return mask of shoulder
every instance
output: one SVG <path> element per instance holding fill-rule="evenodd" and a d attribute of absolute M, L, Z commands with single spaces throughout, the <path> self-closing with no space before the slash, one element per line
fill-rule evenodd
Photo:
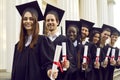
<path fill-rule="evenodd" d="M 48 37 L 44 35 L 39 35 L 38 38 L 38 40 L 43 40 L 48 39 Z"/>
<path fill-rule="evenodd" d="M 38 40 L 38 42 L 42 43 L 43 41 L 43 43 L 46 42 L 51 42 L 51 40 L 45 35 L 39 35 Z"/>

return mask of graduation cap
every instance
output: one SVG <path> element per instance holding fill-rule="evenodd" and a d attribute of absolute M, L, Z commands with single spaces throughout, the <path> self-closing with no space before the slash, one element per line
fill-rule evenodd
<path fill-rule="evenodd" d="M 19 5 L 16 6 L 17 9 L 21 16 L 22 16 L 25 10 L 28 10 L 32 12 L 38 17 L 38 21 L 43 20 L 43 15 L 37 1 L 33 1 L 31 2 Z"/>
<path fill-rule="evenodd" d="M 57 16 L 59 21 L 59 25 L 61 21 L 65 11 L 56 7 L 49 4 L 47 4 L 46 9 L 44 14 L 44 18 L 45 20 L 47 13 L 48 15 L 50 11 L 51 13 L 51 11 L 56 13 L 55 17 L 56 16 Z"/>
<path fill-rule="evenodd" d="M 101 34 L 102 29 L 98 27 L 93 27 L 92 29 L 92 33 L 94 31 L 100 32 Z"/>
<path fill-rule="evenodd" d="M 89 29 L 89 32 L 91 32 L 92 28 L 95 23 L 82 19 L 80 19 L 81 24 L 82 22 L 82 27 L 85 27 Z"/>
<path fill-rule="evenodd" d="M 120 31 L 117 29 L 113 27 L 111 28 L 112 30 L 111 31 L 111 35 L 116 35 L 120 36 Z"/>
<path fill-rule="evenodd" d="M 67 33 L 68 28 L 72 26 L 78 28 L 78 30 L 79 30 L 81 26 L 81 22 L 79 21 L 66 20 L 66 24 L 65 22 L 66 26 L 66 33 Z"/>
<path fill-rule="evenodd" d="M 110 32 L 111 32 L 113 27 L 109 25 L 105 24 L 103 24 L 102 28 L 102 32 L 106 30 Z"/>

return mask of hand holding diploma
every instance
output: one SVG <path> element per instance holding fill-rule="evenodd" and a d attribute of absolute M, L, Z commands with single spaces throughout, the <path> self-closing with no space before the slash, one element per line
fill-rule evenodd
<path fill-rule="evenodd" d="M 67 59 L 66 48 L 66 42 L 62 42 L 62 61 L 61 61 L 64 72 L 65 71 L 69 68 L 70 63 Z"/>
<path fill-rule="evenodd" d="M 110 60 L 110 65 L 114 66 L 115 64 L 116 66 L 115 55 L 115 49 L 112 49 L 112 54 Z"/>
<path fill-rule="evenodd" d="M 83 59 L 82 66 L 82 70 L 86 70 L 88 68 L 87 59 L 88 50 L 88 46 L 86 45 L 85 44 L 84 51 Z"/>
<path fill-rule="evenodd" d="M 108 48 L 108 49 L 105 59 L 102 63 L 102 65 L 104 68 L 107 67 L 108 63 L 109 53 L 110 55 L 111 48 Z"/>
<path fill-rule="evenodd" d="M 64 69 L 65 72 L 70 66 L 70 64 L 69 60 L 66 60 L 61 62 L 62 64 L 63 70 L 65 67 L 65 71 Z"/>
<path fill-rule="evenodd" d="M 50 77 L 51 80 L 55 80 L 56 77 L 57 79 L 57 73 L 56 72 L 58 67 L 60 67 L 61 71 L 62 70 L 61 65 L 59 61 L 61 50 L 62 47 L 58 45 L 56 47 L 54 58 L 53 67 L 52 65 L 52 70 L 48 72 L 49 75 L 49 72 L 51 76 Z"/>
<path fill-rule="evenodd" d="M 52 74 L 52 78 L 55 79 L 57 78 L 58 74 L 58 70 L 57 70 L 53 72 L 52 73 L 52 69 L 49 69 L 47 72 L 48 77 L 51 77 Z"/>
<path fill-rule="evenodd" d="M 99 69 L 100 67 L 100 62 L 96 62 L 95 60 L 94 64 L 94 68 Z"/>
<path fill-rule="evenodd" d="M 99 69 L 100 65 L 99 60 L 100 52 L 100 48 L 97 48 L 96 57 L 96 59 L 94 63 L 94 68 Z"/>

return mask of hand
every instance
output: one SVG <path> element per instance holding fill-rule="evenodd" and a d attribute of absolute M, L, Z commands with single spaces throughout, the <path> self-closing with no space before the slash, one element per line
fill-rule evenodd
<path fill-rule="evenodd" d="M 110 59 L 110 63 L 113 67 L 114 66 L 116 65 L 116 61 L 114 59 Z"/>
<path fill-rule="evenodd" d="M 117 61 L 117 65 L 120 65 L 120 59 L 118 60 Z"/>
<path fill-rule="evenodd" d="M 84 70 L 88 69 L 88 64 L 86 63 L 82 63 L 82 68 L 86 69 Z"/>
<path fill-rule="evenodd" d="M 63 69 L 64 68 L 68 68 L 67 69 L 70 67 L 70 63 L 69 60 L 66 60 L 61 62 L 62 64 Z"/>
<path fill-rule="evenodd" d="M 105 60 L 101 63 L 102 67 L 105 67 L 103 68 L 107 67 L 108 63 L 108 60 Z"/>
<path fill-rule="evenodd" d="M 52 73 L 52 69 L 49 69 L 47 72 L 48 77 L 49 77 L 50 79 L 52 74 L 52 78 L 55 79 L 57 78 L 58 74 L 58 70 L 57 70 L 53 72 Z"/>
<path fill-rule="evenodd" d="M 95 61 L 94 64 L 94 68 L 99 69 L 100 67 L 100 63 Z"/>

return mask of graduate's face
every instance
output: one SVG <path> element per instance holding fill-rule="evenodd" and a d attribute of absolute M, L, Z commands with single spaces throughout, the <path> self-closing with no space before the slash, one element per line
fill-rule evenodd
<path fill-rule="evenodd" d="M 89 32 L 88 28 L 84 27 L 82 27 L 81 30 L 81 35 L 84 40 L 89 34 Z"/>
<path fill-rule="evenodd" d="M 96 33 L 93 37 L 93 43 L 96 43 L 94 44 L 98 43 L 98 42 L 100 38 L 100 34 L 98 33 Z"/>
<path fill-rule="evenodd" d="M 77 30 L 74 26 L 70 26 L 67 31 L 67 35 L 72 41 L 76 41 L 75 40 L 77 37 Z"/>
<path fill-rule="evenodd" d="M 45 21 L 45 25 L 49 31 L 53 31 L 57 29 L 57 26 L 59 22 L 57 21 L 55 15 L 51 14 L 47 14 L 46 17 Z"/>
<path fill-rule="evenodd" d="M 111 35 L 111 43 L 115 43 L 117 41 L 118 37 L 117 35 Z"/>
<path fill-rule="evenodd" d="M 101 39 L 105 41 L 109 38 L 111 33 L 108 31 L 103 31 L 101 34 Z"/>
<path fill-rule="evenodd" d="M 34 20 L 31 13 L 27 11 L 27 13 L 26 11 L 23 17 L 23 24 L 25 29 L 28 30 L 32 30 L 32 28 Z"/>

